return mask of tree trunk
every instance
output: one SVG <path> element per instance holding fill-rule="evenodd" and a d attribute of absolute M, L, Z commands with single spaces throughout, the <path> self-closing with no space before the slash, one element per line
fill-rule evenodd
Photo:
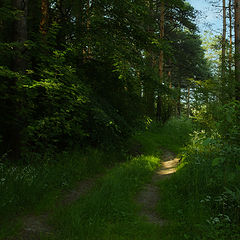
<path fill-rule="evenodd" d="M 165 5 L 163 0 L 161 1 L 161 5 L 160 14 L 161 14 L 160 21 L 160 40 L 163 40 L 165 31 L 164 27 L 165 19 Z M 159 62 L 159 68 L 160 84 L 164 83 L 163 82 L 163 71 L 164 59 L 164 55 L 163 50 L 160 51 Z"/>
<path fill-rule="evenodd" d="M 26 67 L 26 62 L 23 55 L 24 55 L 25 49 L 23 45 L 23 43 L 27 40 L 28 36 L 27 28 L 27 24 L 28 4 L 28 0 L 14 0 L 14 2 L 13 3 L 15 8 L 20 11 L 20 13 L 17 20 L 15 21 L 14 34 L 14 41 L 19 43 L 20 45 L 17 50 L 19 52 L 18 56 L 14 59 L 14 70 L 19 71 L 24 71 Z"/>
<path fill-rule="evenodd" d="M 226 88 L 225 80 L 226 82 L 225 78 L 226 64 L 225 66 L 226 60 L 226 1 L 224 0 L 222 0 L 223 8 L 223 24 L 222 41 L 222 60 L 221 77 L 222 84 L 221 89 L 221 97 L 222 102 L 224 102 L 225 96 L 225 86 Z"/>
<path fill-rule="evenodd" d="M 165 5 L 164 0 L 161 1 L 160 12 L 161 16 L 160 17 L 160 40 L 163 40 L 164 38 L 165 28 L 164 30 L 165 18 Z M 160 52 L 159 59 L 159 70 L 160 86 L 160 88 L 163 82 L 163 73 L 164 57 L 163 48 Z M 161 92 L 162 91 L 158 90 L 158 94 L 157 109 L 157 121 L 161 121 L 162 109 L 162 105 Z"/>
<path fill-rule="evenodd" d="M 190 86 L 188 86 L 187 100 L 187 114 L 189 118 L 190 116 Z"/>
<path fill-rule="evenodd" d="M 234 8 L 235 10 L 235 68 L 236 86 L 236 99 L 239 100 L 240 100 L 240 0 L 235 0 Z"/>
<path fill-rule="evenodd" d="M 178 92 L 177 107 L 177 115 L 180 116 L 181 114 L 181 88 L 180 79 L 178 82 Z"/>
<path fill-rule="evenodd" d="M 14 160 L 18 159 L 20 155 L 21 143 L 21 138 L 20 134 L 21 130 L 21 120 L 19 114 L 21 111 L 21 107 L 18 100 L 18 95 L 17 78 L 13 78 L 8 87 L 9 93 L 9 97 L 7 105 L 8 105 L 9 113 L 11 117 L 6 127 L 5 131 L 6 135 L 2 137 L 4 137 L 7 144 L 7 151 L 9 151 L 9 158 Z M 18 72 L 23 73 L 26 69 L 27 63 L 24 57 L 26 50 L 24 43 L 28 37 L 27 26 L 28 4 L 28 0 L 13 0 L 13 7 L 20 12 L 17 19 L 14 23 L 14 30 L 13 41 L 17 43 L 15 50 L 16 54 L 13 60 L 12 65 L 12 70 Z"/>
<path fill-rule="evenodd" d="M 87 51 L 86 50 L 87 54 L 87 58 L 90 58 L 91 51 L 90 44 L 91 39 L 90 38 L 90 0 L 87 0 L 87 4 L 86 17 L 87 18 L 86 22 L 86 26 L 88 38 L 88 42 Z"/>
<path fill-rule="evenodd" d="M 47 32 L 48 25 L 48 21 L 49 17 L 48 15 L 49 2 L 48 0 L 42 0 L 41 5 L 41 12 L 42 14 L 40 24 L 40 31 L 43 36 L 45 36 Z"/>
<path fill-rule="evenodd" d="M 232 73 L 232 0 L 229 0 L 229 72 L 231 76 Z"/>

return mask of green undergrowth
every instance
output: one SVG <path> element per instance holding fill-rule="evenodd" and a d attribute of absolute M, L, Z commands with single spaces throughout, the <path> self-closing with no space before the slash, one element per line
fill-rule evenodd
<path fill-rule="evenodd" d="M 166 240 L 177 240 L 181 239 L 202 240 L 228 240 L 240 240 L 240 164 L 239 160 L 240 150 L 239 146 L 222 141 L 219 136 L 213 135 L 208 138 L 203 130 L 202 132 L 195 132 L 192 138 L 192 142 L 187 146 L 183 155 L 183 159 L 175 175 L 170 179 L 160 183 L 160 189 L 162 198 L 158 210 L 161 215 L 169 222 L 163 229 L 161 233 L 161 239 Z"/>
<path fill-rule="evenodd" d="M 135 135 L 130 141 L 130 145 L 131 144 L 138 146 L 137 143 L 141 146 L 140 151 L 151 154 L 158 154 L 160 148 L 169 150 L 178 153 L 182 150 L 184 146 L 190 139 L 189 135 L 193 130 L 192 121 L 183 117 L 184 118 L 174 118 L 170 120 L 164 125 L 162 126 L 157 123 L 153 123 L 150 127 L 148 131 L 140 132 Z"/>
<path fill-rule="evenodd" d="M 149 182 L 154 171 L 159 165 L 162 145 L 168 149 L 168 145 L 163 143 L 166 141 L 171 144 L 170 149 L 176 151 L 180 149 L 188 138 L 188 134 L 191 130 L 191 123 L 182 119 L 177 120 L 173 119 L 163 127 L 159 125 L 155 124 L 148 130 L 137 134 L 129 141 L 130 147 L 138 156 L 131 158 L 126 162 L 115 168 L 99 182 L 99 185 L 92 192 L 69 207 L 59 210 L 52 221 L 58 234 L 52 239 L 101 240 L 109 239 L 118 240 L 158 240 L 160 235 L 161 228 L 157 225 L 148 223 L 145 218 L 139 216 L 139 207 L 136 203 L 135 198 L 138 191 L 148 182 Z M 172 143 L 176 139 L 176 143 Z"/>
<path fill-rule="evenodd" d="M 159 164 L 159 159 L 153 156 L 140 156 L 133 159 L 110 171 L 110 173 L 105 176 L 96 188 L 92 192 L 69 207 L 58 212 L 53 220 L 58 230 L 58 235 L 55 239 L 85 239 L 83 240 L 94 239 L 98 240 L 103 239 L 143 239 L 143 237 L 150 239 L 156 239 L 152 235 L 156 234 L 154 227 L 144 223 L 136 214 L 137 207 L 134 201 L 134 197 L 144 183 L 148 182 L 151 178 L 152 173 Z"/>
<path fill-rule="evenodd" d="M 1 225 L 0 232 L 0 239 L 5 239 L 9 236 L 14 235 L 21 227 L 21 222 L 15 222 L 10 224 L 10 219 L 16 215 L 37 214 L 50 210 L 55 213 L 50 223 L 56 228 L 54 236 L 50 235 L 46 239 L 98 239 L 112 239 L 116 240 L 121 239 L 158 240 L 160 233 L 160 227 L 153 224 L 147 223 L 143 217 L 139 217 L 139 206 L 136 205 L 135 197 L 138 191 L 149 181 L 155 169 L 159 166 L 162 148 L 169 149 L 177 153 L 181 150 L 185 142 L 189 139 L 188 135 L 192 128 L 191 122 L 184 119 L 173 119 L 163 126 L 155 123 L 150 126 L 148 130 L 140 132 L 131 138 L 126 144 L 128 149 L 127 155 L 125 151 L 120 152 L 118 151 L 106 152 L 98 150 L 89 149 L 84 152 L 75 151 L 70 153 L 66 153 L 56 156 L 56 161 L 43 161 L 43 163 L 20 166 L 12 166 L 5 163 L 1 163 L 0 170 L 1 177 L 0 200 L 0 221 Z M 56 203 L 61 197 L 64 191 L 73 188 L 75 183 L 87 177 L 104 171 L 106 166 L 113 165 L 114 163 L 115 167 L 105 173 L 105 177 L 99 180 L 97 187 L 84 197 L 70 206 L 63 208 L 56 208 Z"/>
<path fill-rule="evenodd" d="M 0 239 L 5 239 L 8 234 L 10 235 L 19 228 L 22 226 L 18 221 L 12 221 L 12 219 L 18 219 L 20 215 L 33 214 L 37 214 L 54 208 L 55 204 L 64 192 L 64 190 L 74 188 L 75 183 L 93 175 L 104 172 L 107 168 L 109 166 L 113 165 L 113 161 L 119 161 L 124 159 L 124 155 L 120 152 L 107 152 L 91 149 L 83 151 L 78 151 L 68 152 L 57 155 L 55 159 L 44 160 L 42 163 L 29 164 L 25 165 L 12 165 L 9 163 L 0 162 L 0 235 Z"/>

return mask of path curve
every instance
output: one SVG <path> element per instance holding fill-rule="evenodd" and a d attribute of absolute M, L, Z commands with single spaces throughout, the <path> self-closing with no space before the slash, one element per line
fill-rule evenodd
<path fill-rule="evenodd" d="M 141 206 L 141 208 L 140 215 L 145 217 L 146 218 L 148 222 L 156 224 L 163 225 L 164 221 L 161 217 L 157 215 L 156 210 L 157 205 L 159 200 L 160 200 L 159 188 L 157 185 L 160 181 L 170 176 L 175 172 L 176 172 L 176 167 L 179 161 L 179 157 L 177 159 L 175 154 L 169 151 L 164 150 L 163 153 L 162 157 L 163 161 L 161 164 L 161 168 L 158 169 L 154 174 L 150 183 L 146 185 L 137 197 L 137 201 Z"/>
<path fill-rule="evenodd" d="M 51 211 L 44 213 L 40 215 L 28 215 L 21 218 L 21 221 L 23 225 L 23 227 L 19 234 L 16 235 L 18 236 L 8 238 L 7 240 L 40 240 L 42 235 L 47 236 L 49 236 L 53 234 L 54 234 L 54 230 L 49 224 L 49 218 L 52 214 Z M 56 203 L 60 207 L 69 205 L 81 198 L 81 197 L 85 195 L 95 186 L 97 182 L 103 174 L 98 174 L 91 178 L 83 179 L 85 180 L 80 181 L 74 189 L 70 190 L 67 191 L 59 201 L 60 202 Z"/>

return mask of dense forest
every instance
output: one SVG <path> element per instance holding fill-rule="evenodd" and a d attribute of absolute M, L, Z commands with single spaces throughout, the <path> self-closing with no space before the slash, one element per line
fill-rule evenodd
<path fill-rule="evenodd" d="M 39 1 L 30 2 L 19 0 L 12 6 L 10 1 L 4 1 L 1 5 L 1 108 L 1 133 L 2 138 L 1 153 L 7 153 L 9 157 L 18 159 L 23 154 L 57 151 L 71 148 L 77 144 L 81 147 L 88 145 L 97 146 L 117 144 L 129 136 L 133 130 L 149 118 L 164 122 L 172 115 L 180 115 L 182 110 L 187 111 L 187 102 L 190 104 L 188 92 L 194 84 L 190 79 L 202 81 L 211 76 L 207 62 L 204 58 L 204 54 L 194 21 L 195 13 L 193 8 L 187 3 L 183 1 L 169 1 L 165 4 L 157 1 Z"/>
<path fill-rule="evenodd" d="M 236 240 L 240 238 L 240 161 L 240 0 L 218 0 L 210 1 L 217 10 L 221 9 L 222 31 L 220 35 L 212 35 L 208 32 L 201 36 L 197 23 L 199 12 L 193 8 L 189 2 L 183 0 L 0 0 L 0 221 L 0 239 L 99 239 L 134 239 L 145 240 L 163 239 L 176 240 L 189 239 L 198 240 L 203 239 Z M 170 178 L 155 184 L 162 195 L 156 207 L 157 214 L 167 221 L 165 225 L 148 223 L 138 214 L 138 205 L 133 203 L 136 195 L 165 160 L 166 149 L 179 157 L 177 172 Z M 76 184 L 98 174 L 105 175 L 94 190 L 69 207 L 58 205 L 66 192 L 74 188 Z M 30 221 L 47 222 L 53 228 L 43 227 L 41 231 L 25 226 L 27 215 L 44 215 L 44 220 L 35 218 Z"/>

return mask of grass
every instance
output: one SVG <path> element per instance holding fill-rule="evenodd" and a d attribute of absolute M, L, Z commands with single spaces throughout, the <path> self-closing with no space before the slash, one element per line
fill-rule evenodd
<path fill-rule="evenodd" d="M 138 216 L 136 213 L 138 208 L 134 201 L 134 197 L 144 183 L 148 182 L 151 178 L 152 173 L 159 164 L 159 159 L 153 156 L 140 156 L 133 159 L 110 171 L 110 173 L 104 177 L 98 187 L 89 194 L 85 198 L 81 199 L 71 206 L 58 212 L 53 221 L 59 231 L 56 239 L 99 239 L 142 239 L 143 235 L 144 234 L 152 239 L 158 239 L 150 237 L 148 229 L 151 229 L 151 233 L 154 234 L 154 227 L 144 223 Z"/>
<path fill-rule="evenodd" d="M 56 159 L 40 164 L 21 166 L 0 163 L 0 226 L 0 239 L 5 239 L 8 235 L 12 235 L 21 227 L 21 223 L 17 220 L 12 222 L 12 219 L 17 219 L 21 216 L 29 213 L 33 214 L 37 214 L 54 208 L 56 203 L 66 189 L 73 188 L 75 183 L 89 176 L 105 171 L 106 167 L 113 164 L 112 159 L 120 160 L 125 156 L 118 152 L 110 153 L 105 153 L 102 151 L 89 149 L 85 152 L 75 151 L 70 153 L 66 153 L 56 156 Z"/>
<path fill-rule="evenodd" d="M 153 172 L 158 167 L 161 156 L 161 149 L 164 148 L 171 150 L 177 153 L 182 150 L 185 143 L 189 138 L 188 135 L 192 128 L 191 124 L 188 120 L 180 119 L 172 119 L 163 127 L 155 124 L 147 131 L 141 132 L 132 137 L 128 142 L 129 148 L 140 148 L 141 155 L 135 157 L 127 156 L 118 152 L 107 153 L 100 151 L 91 149 L 84 153 L 77 151 L 60 155 L 55 158 L 58 160 L 53 163 L 47 161 L 44 165 L 40 164 L 25 166 L 17 166 L 11 167 L 6 164 L 2 164 L 0 168 L 1 179 L 0 220 L 2 227 L 0 230 L 0 239 L 5 239 L 18 231 L 21 227 L 21 222 L 14 222 L 14 231 L 11 230 L 13 225 L 7 219 L 18 214 L 23 214 L 30 213 L 37 214 L 50 209 L 55 213 L 51 221 L 56 230 L 54 236 L 42 236 L 42 239 L 57 240 L 78 239 L 91 240 L 95 239 L 132 240 L 158 240 L 162 230 L 159 226 L 146 222 L 144 218 L 139 216 L 139 207 L 134 200 L 137 193 L 151 178 Z M 72 188 L 76 182 L 95 174 L 104 171 L 106 165 L 110 165 L 121 161 L 122 161 L 107 173 L 106 175 L 90 193 L 70 206 L 56 209 L 55 204 L 62 194 L 62 190 Z M 122 162 L 127 159 L 128 161 Z"/>
<path fill-rule="evenodd" d="M 97 187 L 92 192 L 69 207 L 58 211 L 52 221 L 58 234 L 52 239 L 101 240 L 144 240 L 158 240 L 161 234 L 161 230 L 160 226 L 148 223 L 144 218 L 139 216 L 139 207 L 134 199 L 137 193 L 146 183 L 150 181 L 152 174 L 158 165 L 161 154 L 161 147 L 169 147 L 165 142 L 171 143 L 169 149 L 177 151 L 183 147 L 184 141 L 188 139 L 187 135 L 190 130 L 188 126 L 191 126 L 189 122 L 173 120 L 163 127 L 155 125 L 148 131 L 139 133 L 129 141 L 130 145 L 141 147 L 142 155 L 135 157 L 115 168 L 106 176 L 102 180 Z"/>
<path fill-rule="evenodd" d="M 210 140 L 205 138 L 201 139 L 197 133 L 193 137 L 193 142 L 187 146 L 184 154 L 184 158 L 176 174 L 170 179 L 160 183 L 160 189 L 162 197 L 158 210 L 160 215 L 168 220 L 168 225 L 163 228 L 160 235 L 162 240 L 177 240 L 181 239 L 202 240 L 228 240 L 226 239 L 236 240 L 240 239 L 240 189 L 239 185 L 240 179 L 240 169 L 239 160 L 240 148 L 229 146 L 225 143 L 224 144 L 215 139 Z"/>
<path fill-rule="evenodd" d="M 164 148 L 176 153 L 180 153 L 184 146 L 189 140 L 189 134 L 192 132 L 193 128 L 191 120 L 183 118 L 174 118 L 169 121 L 163 126 L 156 123 L 152 124 L 151 128 L 147 131 L 141 132 L 137 134 L 130 140 L 130 144 L 138 142 L 143 148 L 143 153 L 154 154 L 158 154 L 160 148 Z"/>

